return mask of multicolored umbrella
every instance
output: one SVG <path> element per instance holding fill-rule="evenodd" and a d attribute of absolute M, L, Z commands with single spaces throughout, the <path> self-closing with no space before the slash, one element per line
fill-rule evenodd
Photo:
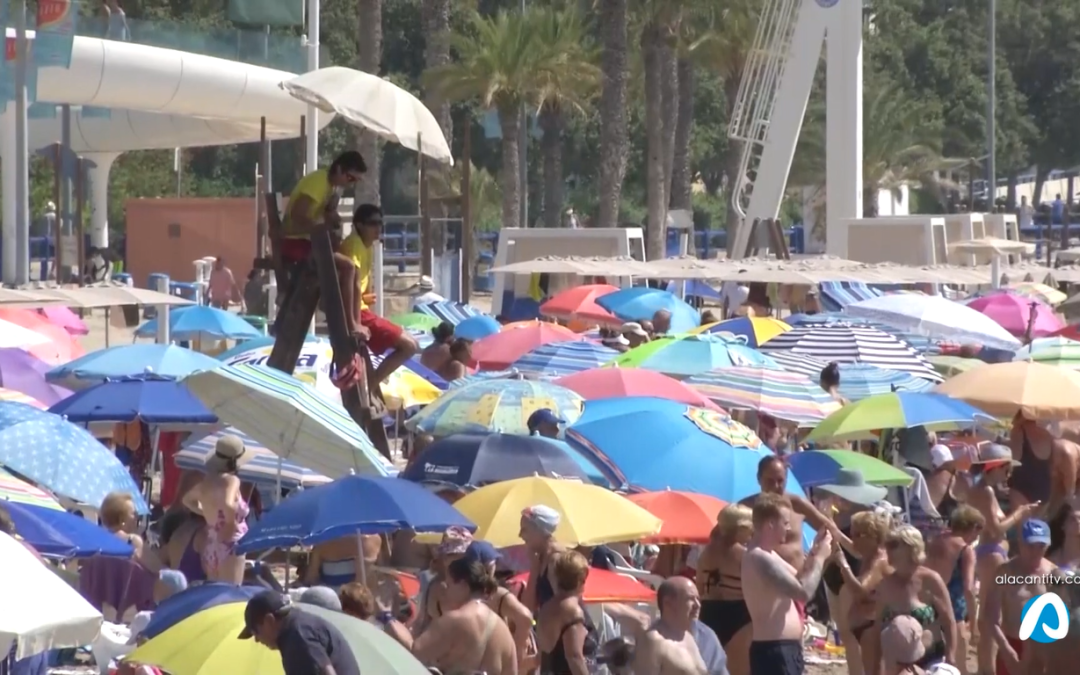
<path fill-rule="evenodd" d="M 1014 291 L 1018 294 L 1032 298 L 1051 306 L 1055 306 L 1065 301 L 1069 297 L 1065 294 L 1057 289 L 1042 283 L 1030 282 L 1018 282 L 1009 284 L 1008 288 Z"/>
<path fill-rule="evenodd" d="M 622 322 L 616 316 L 599 305 L 596 300 L 600 297 L 619 291 L 618 287 L 607 284 L 589 284 L 576 287 L 560 292 L 543 303 L 539 308 L 542 315 L 568 320 L 581 319 L 592 321 L 599 323 L 616 324 Z"/>
<path fill-rule="evenodd" d="M 822 440 L 826 439 L 845 440 L 876 438 L 873 432 L 883 429 L 905 429 L 920 426 L 936 429 L 970 428 L 982 424 L 991 424 L 995 421 L 990 415 L 963 401 L 938 393 L 921 393 L 896 392 L 870 397 L 843 407 L 820 423 L 808 436 L 808 440 Z"/>
<path fill-rule="evenodd" d="M 762 351 L 769 355 L 779 352 L 788 351 L 810 355 L 829 362 L 846 363 L 861 362 L 887 369 L 905 371 L 933 382 L 940 382 L 942 378 L 923 357 L 918 354 L 910 346 L 888 333 L 871 327 L 852 325 L 835 324 L 831 325 L 803 325 L 778 336 L 761 347 Z M 918 297 L 914 296 L 891 296 L 896 297 Z"/>
<path fill-rule="evenodd" d="M 406 422 L 407 427 L 439 438 L 458 433 L 476 433 L 493 432 L 528 435 L 527 422 L 532 413 L 542 409 L 549 409 L 570 425 L 581 416 L 584 400 L 571 390 L 547 382 L 531 380 L 486 380 L 448 391 Z"/>
<path fill-rule="evenodd" d="M 616 350 L 594 342 L 583 341 L 579 342 L 562 342 L 543 345 L 530 351 L 511 364 L 511 368 L 523 373 L 533 373 L 556 377 L 569 375 L 600 367 L 620 354 Z"/>
<path fill-rule="evenodd" d="M 657 339 L 633 349 L 612 360 L 608 365 L 623 368 L 630 367 L 651 370 L 677 377 L 687 377 L 725 367 L 776 366 L 769 357 L 739 341 L 735 341 L 715 335 L 685 335 Z"/>
<path fill-rule="evenodd" d="M 791 330 L 792 326 L 781 320 L 769 317 L 739 317 L 705 325 L 688 332 L 692 334 L 703 334 L 728 333 L 745 338 L 746 344 L 752 347 L 757 347 L 779 335 Z"/>
<path fill-rule="evenodd" d="M 643 539 L 645 543 L 666 544 L 700 544 L 707 543 L 713 530 L 716 526 L 719 513 L 728 503 L 707 495 L 671 490 L 658 491 L 632 494 L 627 496 L 629 500 L 661 519 L 663 525 L 657 534 Z"/>
<path fill-rule="evenodd" d="M 1061 337 L 1049 337 L 1045 338 L 1038 338 L 1015 353 L 1014 361 L 1032 361 L 1048 365 L 1076 369 L 1080 369 L 1080 341 Z"/>
<path fill-rule="evenodd" d="M 620 290 L 597 298 L 595 302 L 604 309 L 625 321 L 634 321 L 651 320 L 658 311 L 665 310 L 672 314 L 670 330 L 672 334 L 686 332 L 700 325 L 700 316 L 697 310 L 673 294 L 663 290 L 646 287 L 633 287 Z"/>
<path fill-rule="evenodd" d="M 86 352 L 72 334 L 62 327 L 52 322 L 41 314 L 33 310 L 9 306 L 0 308 L 0 322 L 4 322 L 0 328 L 5 334 L 0 340 L 0 346 L 22 348 L 37 357 L 51 364 L 61 364 L 83 356 Z M 20 332 L 8 336 L 8 327 Z M 29 339 L 30 335 L 40 336 L 40 340 Z"/>
<path fill-rule="evenodd" d="M 436 327 L 442 323 L 440 319 L 434 316 L 428 314 L 417 312 L 411 312 L 409 313 L 401 314 L 390 317 L 390 321 L 403 328 L 421 331 L 428 331 Z"/>
<path fill-rule="evenodd" d="M 22 503 L 49 509 L 63 511 L 64 509 L 59 502 L 45 491 L 27 482 L 13 476 L 2 468 L 0 468 L 0 500 Z"/>
<path fill-rule="evenodd" d="M 481 370 L 501 370 L 510 368 L 512 364 L 527 353 L 538 347 L 548 344 L 563 342 L 581 342 L 584 338 L 572 331 L 556 324 L 540 323 L 535 326 L 520 328 L 501 332 L 484 338 L 474 343 L 471 350 L 474 361 Z"/>
<path fill-rule="evenodd" d="M 997 292 L 978 297 L 967 303 L 967 306 L 988 316 L 999 324 L 1012 335 L 1022 338 L 1031 338 L 1051 336 L 1061 330 L 1064 326 L 1051 307 L 1031 298 L 1007 292 Z"/>
<path fill-rule="evenodd" d="M 587 400 L 611 398 L 622 398 L 634 396 L 649 396 L 705 408 L 721 413 L 725 411 L 695 389 L 680 381 L 651 370 L 635 368 L 600 368 L 581 372 L 556 379 L 554 383 L 576 392 Z"/>
<path fill-rule="evenodd" d="M 250 460 L 238 468 L 237 474 L 241 480 L 263 486 L 277 487 L 280 472 L 280 486 L 290 489 L 301 487 L 311 487 L 331 482 L 330 478 L 306 468 L 296 463 L 279 457 L 251 437 L 233 428 L 229 428 L 219 432 L 194 438 L 185 443 L 182 449 L 173 456 L 173 461 L 177 467 L 184 470 L 205 471 L 206 460 L 215 452 L 216 443 L 221 436 L 228 434 L 239 436 L 245 443 L 245 454 L 251 456 Z"/>
<path fill-rule="evenodd" d="M 937 295 L 900 294 L 883 296 L 869 299 L 848 306 L 844 309 L 845 313 L 864 318 L 910 332 L 959 343 L 973 343 L 999 349 L 1011 350 L 1019 347 L 1020 342 L 994 320 L 974 309 Z"/>
<path fill-rule="evenodd" d="M 805 488 L 832 483 L 841 469 L 860 470 L 866 482 L 877 485 L 906 487 L 912 483 L 913 478 L 905 472 L 873 456 L 848 450 L 816 450 L 794 453 L 787 458 L 788 466 Z"/>
<path fill-rule="evenodd" d="M 413 312 L 430 315 L 442 322 L 444 321 L 456 326 L 470 317 L 485 314 L 471 305 L 448 300 L 435 302 L 420 304 L 413 307 Z"/>
<path fill-rule="evenodd" d="M 1032 421 L 1076 420 L 1080 418 L 1080 372 L 1029 361 L 1016 361 L 1005 363 L 988 364 L 953 377 L 938 386 L 936 392 L 964 401 L 998 418 L 1009 419 L 1020 413 Z"/>
<path fill-rule="evenodd" d="M 758 367 L 722 368 L 689 378 L 687 384 L 719 405 L 729 408 L 751 410 L 809 427 L 824 419 L 840 408 L 839 404 L 817 384 L 805 376 L 780 370 Z"/>

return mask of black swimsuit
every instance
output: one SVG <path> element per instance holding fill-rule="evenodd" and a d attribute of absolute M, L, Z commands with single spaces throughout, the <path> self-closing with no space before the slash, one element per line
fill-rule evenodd
<path fill-rule="evenodd" d="M 1015 466 L 1008 481 L 1009 488 L 1015 490 L 1026 498 L 1030 502 L 1045 501 L 1049 499 L 1051 484 L 1051 474 L 1050 459 L 1039 459 L 1032 450 L 1027 434 L 1023 432 L 1022 441 L 1022 462 L 1019 466 Z"/>
<path fill-rule="evenodd" d="M 563 641 L 564 633 L 572 627 L 579 624 L 584 625 L 588 631 L 583 646 L 583 654 L 587 660 L 595 657 L 598 647 L 595 628 L 583 617 L 574 620 L 564 625 L 551 652 L 541 652 L 540 675 L 573 675 L 566 656 Z"/>
<path fill-rule="evenodd" d="M 701 621 L 715 632 L 722 646 L 726 647 L 738 631 L 752 622 L 745 600 L 702 600 L 699 617 Z M 741 592 L 741 577 L 721 574 L 718 570 L 712 570 L 704 573 L 704 589 L 706 593 L 715 588 L 722 588 Z"/>

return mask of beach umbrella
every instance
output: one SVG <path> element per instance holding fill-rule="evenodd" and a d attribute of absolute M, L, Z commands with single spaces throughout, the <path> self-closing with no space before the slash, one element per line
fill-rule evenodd
<path fill-rule="evenodd" d="M 0 468 L 0 500 L 37 506 L 43 508 L 59 511 L 64 511 L 63 506 L 54 498 L 46 492 L 35 486 L 14 476 Z"/>
<path fill-rule="evenodd" d="M 558 293 L 543 303 L 540 307 L 541 315 L 567 320 L 575 319 L 610 324 L 619 324 L 621 320 L 595 302 L 598 298 L 619 291 L 619 287 L 607 284 L 588 284 L 571 288 Z"/>
<path fill-rule="evenodd" d="M 21 392 L 4 388 L 0 388 L 0 402 L 13 402 L 20 403 L 34 407 L 41 410 L 46 410 L 47 406 L 33 398 Z"/>
<path fill-rule="evenodd" d="M 477 315 L 464 320 L 454 328 L 454 337 L 474 341 L 499 333 L 503 327 L 493 318 L 487 315 Z"/>
<path fill-rule="evenodd" d="M 212 370 L 220 366 L 220 362 L 212 357 L 179 346 L 152 344 L 133 344 L 103 349 L 86 355 L 71 362 L 54 368 L 46 373 L 46 379 L 50 382 L 71 389 L 80 389 L 108 379 L 119 379 L 151 373 L 163 378 L 178 379 L 196 372 Z"/>
<path fill-rule="evenodd" d="M 397 478 L 351 475 L 291 495 L 263 516 L 241 539 L 236 548 L 238 552 L 249 552 L 296 545 L 312 545 L 356 534 L 380 534 L 408 528 L 416 532 L 442 532 L 453 526 L 474 530 L 475 525 L 447 502 L 418 484 Z"/>
<path fill-rule="evenodd" d="M 858 401 L 868 397 L 895 391 L 916 392 L 928 391 L 934 387 L 935 383 L 909 372 L 882 368 L 866 363 L 847 363 L 838 365 L 840 378 L 839 395 L 850 401 Z"/>
<path fill-rule="evenodd" d="M 905 472 L 873 456 L 848 450 L 814 450 L 794 453 L 787 458 L 787 465 L 803 487 L 815 487 L 821 485 L 834 483 L 841 470 L 855 470 L 861 472 L 866 482 L 876 485 L 908 487 L 914 479 Z"/>
<path fill-rule="evenodd" d="M 613 359 L 608 365 L 623 368 L 639 368 L 656 371 L 674 377 L 688 377 L 719 368 L 732 367 L 775 366 L 770 357 L 738 340 L 726 339 L 718 335 L 686 335 L 660 338 L 641 345 Z"/>
<path fill-rule="evenodd" d="M 6 344 L 0 343 L 4 347 L 22 347 L 35 356 L 51 364 L 65 363 L 86 354 L 81 346 L 68 331 L 50 321 L 43 315 L 30 309 L 9 306 L 0 308 L 0 320 L 20 327 L 43 337 L 43 341 L 25 345 Z"/>
<path fill-rule="evenodd" d="M 1039 301 L 1050 306 L 1055 306 L 1065 301 L 1068 297 L 1066 294 L 1046 284 L 1033 282 L 1018 282 L 1009 284 L 1008 288 L 1016 293 Z"/>
<path fill-rule="evenodd" d="M 0 653 L 13 655 L 16 661 L 53 649 L 82 647 L 99 637 L 103 616 L 83 598 L 78 592 L 41 562 L 27 547 L 6 533 L 0 533 L 0 559 L 4 560 L 4 574 L 0 576 L 0 592 L 5 610 L 0 613 Z"/>
<path fill-rule="evenodd" d="M 829 325 L 804 325 L 782 334 L 763 345 L 760 349 L 770 356 L 779 352 L 794 352 L 808 355 L 830 362 L 844 363 L 861 362 L 892 370 L 906 371 L 933 382 L 939 382 L 941 378 L 928 362 L 906 343 L 883 331 L 870 327 L 854 325 L 833 324 Z"/>
<path fill-rule="evenodd" d="M 98 525 L 80 516 L 63 511 L 29 504 L 10 503 L 5 505 L 11 517 L 20 538 L 30 544 L 43 556 L 63 558 L 78 558 L 96 556 L 130 557 L 135 552 L 131 544 Z"/>
<path fill-rule="evenodd" d="M 948 355 L 937 355 L 928 357 L 928 360 L 931 364 L 943 377 L 948 378 L 986 364 L 986 362 L 977 358 L 970 358 Z"/>
<path fill-rule="evenodd" d="M 792 326 L 781 320 L 769 317 L 739 317 L 723 321 L 707 324 L 689 331 L 692 334 L 705 334 L 728 333 L 745 339 L 747 345 L 757 347 L 779 335 L 791 330 Z"/>
<path fill-rule="evenodd" d="M 54 404 L 71 395 L 71 391 L 49 383 L 46 379 L 46 374 L 53 366 L 22 349 L 12 348 L 0 349 L 0 387 L 22 393 L 47 406 Z"/>
<path fill-rule="evenodd" d="M 534 476 L 495 483 L 480 488 L 455 502 L 454 507 L 476 524 L 475 537 L 501 548 L 520 544 L 520 523 L 523 509 L 543 504 L 559 512 L 561 519 L 553 537 L 556 541 L 570 547 L 581 545 L 588 546 L 621 541 L 632 541 L 658 533 L 662 524 L 659 519 L 623 497 L 607 489 L 573 480 L 547 478 Z"/>
<path fill-rule="evenodd" d="M 729 409 L 750 410 L 802 425 L 813 425 L 839 409 L 840 405 L 816 383 L 805 376 L 780 370 L 760 367 L 719 368 L 690 378 L 685 383 L 716 403 Z"/>
<path fill-rule="evenodd" d="M 10 321 L 0 319 L 0 348 L 20 348 L 29 349 L 49 342 L 49 338 L 42 334 L 23 327 Z"/>
<path fill-rule="evenodd" d="M 1048 365 L 1076 369 L 1080 368 L 1080 341 L 1060 336 L 1056 337 L 1038 338 L 1016 352 L 1014 357 L 1014 361 L 1032 361 Z"/>
<path fill-rule="evenodd" d="M 477 382 L 497 380 L 508 380 L 512 379 L 523 380 L 544 380 L 549 379 L 541 376 L 529 375 L 521 373 L 515 369 L 508 369 L 496 371 L 480 371 L 466 375 L 450 382 L 447 387 L 447 391 L 461 388 Z"/>
<path fill-rule="evenodd" d="M 206 582 L 190 587 L 167 598 L 158 604 L 145 628 L 139 633 L 140 637 L 148 640 L 153 638 L 186 619 L 200 612 L 223 604 L 244 602 L 267 589 L 262 586 L 237 586 L 230 583 Z"/>
<path fill-rule="evenodd" d="M 474 361 L 480 370 L 500 370 L 509 368 L 517 360 L 532 350 L 546 344 L 565 342 L 583 342 L 583 338 L 569 329 L 555 324 L 539 323 L 534 326 L 509 330 L 494 334 L 479 340 L 473 344 L 471 352 Z"/>
<path fill-rule="evenodd" d="M 241 640 L 237 637 L 245 627 L 244 616 L 246 602 L 233 602 L 216 605 L 198 612 L 161 632 L 129 654 L 126 660 L 135 663 L 150 665 L 178 675 L 284 675 L 280 653 L 251 640 Z M 292 609 L 320 616 L 338 628 L 358 663 L 363 665 L 364 675 L 428 675 L 428 670 L 402 646 L 379 628 L 340 612 L 330 612 L 314 606 L 298 603 Z"/>
<path fill-rule="evenodd" d="M 325 475 L 342 475 L 350 472 L 386 476 L 396 472 L 388 460 L 379 453 L 366 434 L 340 406 L 319 393 L 308 384 L 274 369 L 248 365 L 221 365 L 217 369 L 192 375 L 181 381 L 200 401 L 224 423 L 246 431 L 264 446 L 282 458 L 291 459 Z"/>
<path fill-rule="evenodd" d="M 97 508 L 110 492 L 126 492 L 132 494 L 138 513 L 148 514 L 148 507 L 131 475 L 115 456 L 87 431 L 53 414 L 20 403 L 0 403 L 0 464 L 57 494 Z"/>
<path fill-rule="evenodd" d="M 649 396 L 706 408 L 721 412 L 725 411 L 695 389 L 682 382 L 652 370 L 619 367 L 591 369 L 556 379 L 554 383 L 574 391 L 587 400 L 636 396 Z"/>
<path fill-rule="evenodd" d="M 668 291 L 646 287 L 631 287 L 613 292 L 596 298 L 596 304 L 624 321 L 636 321 L 651 320 L 658 311 L 665 310 L 672 314 L 670 333 L 683 333 L 700 325 L 700 315 L 692 306 Z"/>
<path fill-rule="evenodd" d="M 564 442 L 540 436 L 526 436 L 493 433 L 489 434 L 457 434 L 438 440 L 423 450 L 403 471 L 399 478 L 417 482 L 446 483 L 462 487 L 477 486 L 534 475 L 561 478 L 572 477 L 595 483 L 608 484 L 603 474 L 577 451 Z"/>
<path fill-rule="evenodd" d="M 1061 330 L 1064 326 L 1051 307 L 1031 298 L 1007 292 L 997 292 L 978 297 L 968 302 L 967 306 L 984 314 L 1002 326 L 1007 332 L 1017 337 L 1033 338 L 1050 336 Z"/>
<path fill-rule="evenodd" d="M 528 435 L 527 421 L 536 410 L 549 409 L 569 424 L 581 416 L 584 400 L 571 390 L 547 382 L 532 380 L 481 380 L 447 392 L 407 421 L 406 427 L 439 438 L 458 433 L 476 433 L 493 432 Z"/>
<path fill-rule="evenodd" d="M 619 355 L 618 351 L 598 343 L 584 341 L 580 342 L 561 342 L 542 345 L 529 351 L 511 364 L 511 368 L 523 373 L 534 373 L 555 377 L 564 376 L 600 367 Z"/>
<path fill-rule="evenodd" d="M 858 302 L 846 307 L 844 313 L 892 326 L 905 331 L 958 343 L 973 343 L 1000 349 L 1012 350 L 1020 346 L 1020 342 L 993 319 L 972 308 L 936 295 L 899 294 L 882 296 Z"/>
<path fill-rule="evenodd" d="M 473 316 L 483 315 L 483 312 L 470 305 L 453 301 L 445 300 L 435 302 L 419 304 L 413 307 L 413 312 L 430 315 L 442 322 L 447 322 L 455 326 Z"/>
<path fill-rule="evenodd" d="M 1020 412 L 1031 421 L 1080 420 L 1080 372 L 1029 361 L 1016 361 L 1005 363 L 988 364 L 957 375 L 937 386 L 934 391 L 966 402 L 997 418 L 1010 419 Z"/>
<path fill-rule="evenodd" d="M 711 496 L 673 490 L 629 494 L 628 499 L 659 518 L 664 523 L 659 533 L 645 539 L 646 543 L 665 544 L 702 544 L 707 543 L 713 530 L 716 526 L 719 513 L 728 503 Z"/>
<path fill-rule="evenodd" d="M 218 420 L 188 389 L 175 380 L 142 376 L 134 378 L 107 381 L 80 391 L 52 406 L 50 412 L 63 417 L 72 422 L 87 424 L 94 422 L 131 422 L 137 420 L 154 425 L 167 425 L 216 424 Z"/>
<path fill-rule="evenodd" d="M 173 457 L 174 464 L 180 469 L 205 472 L 206 461 L 215 451 L 217 441 L 224 435 L 229 434 L 239 436 L 244 442 L 246 456 L 250 455 L 250 460 L 238 467 L 237 475 L 243 481 L 266 487 L 276 488 L 279 482 L 282 487 L 289 489 L 300 487 L 311 487 L 331 482 L 330 478 L 291 461 L 280 458 L 253 438 L 233 428 L 228 428 L 218 432 L 189 439 Z"/>
<path fill-rule="evenodd" d="M 769 353 L 769 358 L 773 361 L 774 367 L 787 372 L 805 375 L 813 381 L 818 381 L 822 370 L 829 365 L 829 362 L 805 353 L 790 351 L 775 351 Z"/>
<path fill-rule="evenodd" d="M 930 428 L 965 428 L 994 422 L 993 418 L 981 410 L 960 399 L 941 394 L 940 387 L 934 392 L 895 392 L 873 396 L 845 406 L 825 419 L 809 434 L 808 440 L 876 438 L 873 432 L 883 429 L 906 429 L 920 426 Z"/>
<path fill-rule="evenodd" d="M 602 604 L 607 603 L 656 604 L 656 592 L 641 582 L 626 575 L 590 566 L 582 593 L 582 603 L 587 604 Z M 529 582 L 529 573 L 523 573 L 510 578 L 510 582 L 525 585 Z"/>
<path fill-rule="evenodd" d="M 409 313 L 401 314 L 390 317 L 390 321 L 399 326 L 406 329 L 428 332 L 442 323 L 440 319 L 431 315 L 418 312 L 411 312 Z"/>
<path fill-rule="evenodd" d="M 937 349 L 937 345 L 928 337 L 903 331 L 891 326 L 841 312 L 823 312 L 814 314 L 794 314 L 784 317 L 784 322 L 793 327 L 812 325 L 826 325 L 845 324 L 872 327 L 894 336 L 906 343 L 920 355 Z"/>
<path fill-rule="evenodd" d="M 192 305 L 169 311 L 169 333 L 171 339 L 185 341 L 223 339 L 242 340 L 263 337 L 265 333 L 244 320 L 240 315 L 210 306 Z M 152 338 L 157 335 L 159 319 L 155 318 L 144 323 L 136 329 L 135 337 Z"/>
<path fill-rule="evenodd" d="M 41 314 L 50 322 L 65 329 L 68 333 L 74 336 L 84 336 L 89 334 L 89 329 L 81 318 L 71 309 L 67 307 L 54 306 L 41 308 L 36 310 Z"/>

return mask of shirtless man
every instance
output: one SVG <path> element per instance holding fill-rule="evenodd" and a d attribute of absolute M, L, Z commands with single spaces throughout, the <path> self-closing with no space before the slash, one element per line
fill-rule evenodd
<path fill-rule="evenodd" d="M 379 623 L 383 625 L 387 633 L 411 651 L 417 659 L 426 666 L 440 668 L 443 672 L 482 673 L 486 675 L 518 675 L 518 662 L 513 635 L 505 622 L 490 608 L 485 600 L 494 590 L 494 582 L 481 562 L 462 559 L 450 563 L 447 570 L 446 611 L 432 622 L 424 632 L 414 639 L 407 627 L 396 621 L 384 605 L 380 605 Z"/>
<path fill-rule="evenodd" d="M 753 624 L 753 639 L 749 653 L 750 675 L 801 675 L 804 671 L 802 641 L 804 622 L 796 606 L 797 602 L 806 603 L 814 594 L 820 582 L 824 563 L 831 553 L 832 536 L 827 529 L 821 529 L 801 568 L 795 568 L 779 555 L 778 551 L 787 541 L 793 526 L 792 503 L 786 496 L 760 495 L 753 508 L 754 536 L 742 561 L 743 593 Z"/>
<path fill-rule="evenodd" d="M 661 309 L 654 313 L 652 320 L 653 328 L 655 335 L 660 336 L 666 335 L 670 332 L 671 326 L 672 314 L 669 310 Z"/>
<path fill-rule="evenodd" d="M 1042 516 L 1051 520 L 1064 502 L 1076 496 L 1078 478 L 1080 474 L 1080 425 L 1065 423 L 1060 424 L 1060 437 L 1056 437 L 1036 422 L 1031 421 L 1018 414 L 1014 419 L 1009 443 L 1014 459 L 1022 463 L 1013 471 L 1008 484 L 1010 489 L 1010 505 L 1013 510 L 1031 502 L 1043 502 L 1045 506 Z"/>
<path fill-rule="evenodd" d="M 650 628 L 637 638 L 633 672 L 643 675 L 707 675 L 707 668 L 691 630 L 700 610 L 701 602 L 697 589 L 693 582 L 683 577 L 672 577 L 661 584 L 657 592 L 657 606 L 659 610 L 659 618 Z"/>
<path fill-rule="evenodd" d="M 1030 644 L 1019 639 L 1022 613 L 1025 603 L 1032 598 L 1047 592 L 1046 575 L 1054 574 L 1058 568 L 1044 557 L 1050 542 L 1049 526 L 1043 521 L 1033 519 L 1025 522 L 1021 529 L 1021 538 L 1017 556 L 1000 565 L 996 571 L 997 579 L 987 594 L 985 607 L 980 614 L 980 638 L 993 640 L 997 645 L 996 675 L 1024 675 L 1030 672 L 1043 672 L 1031 657 L 1044 650 L 1036 650 L 1035 654 L 1024 655 Z M 1010 583 L 1018 580 L 1025 583 Z"/>

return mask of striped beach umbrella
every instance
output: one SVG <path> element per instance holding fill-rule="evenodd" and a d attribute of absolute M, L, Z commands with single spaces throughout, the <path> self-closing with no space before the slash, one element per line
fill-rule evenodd
<path fill-rule="evenodd" d="M 14 476 L 0 467 L 0 500 L 8 501 L 32 505 L 54 510 L 64 510 L 58 501 L 43 490 Z"/>
<path fill-rule="evenodd" d="M 1080 341 L 1061 337 L 1050 337 L 1046 338 L 1038 338 L 1015 353 L 1014 361 L 1034 361 L 1048 365 L 1065 367 L 1072 369 L 1080 369 Z"/>
<path fill-rule="evenodd" d="M 569 389 L 547 382 L 535 380 L 486 380 L 476 382 L 449 391 L 406 422 L 407 428 L 440 438 L 458 433 L 476 433 L 493 432 L 528 435 L 527 421 L 536 410 L 549 409 L 569 424 L 577 420 L 583 411 L 584 399 Z"/>
<path fill-rule="evenodd" d="M 942 378 L 925 359 L 906 343 L 883 331 L 871 327 L 852 325 L 837 324 L 833 325 L 803 325 L 776 337 L 762 346 L 762 351 L 769 355 L 787 351 L 810 355 L 829 362 L 846 363 L 861 362 L 892 370 L 906 371 L 934 382 L 941 382 Z"/>
<path fill-rule="evenodd" d="M 174 455 L 174 462 L 177 467 L 184 470 L 204 471 L 207 458 L 214 452 L 217 441 L 224 435 L 229 434 L 239 436 L 245 443 L 245 454 L 249 454 L 253 457 L 246 463 L 239 467 L 237 474 L 242 481 L 264 486 L 277 486 L 279 471 L 281 486 L 285 488 L 309 487 L 330 482 L 330 478 L 306 468 L 292 461 L 281 459 L 253 438 L 232 428 L 228 428 L 219 432 L 195 438 L 187 442 L 181 450 Z"/>
<path fill-rule="evenodd" d="M 737 367 L 719 369 L 687 379 L 687 384 L 714 402 L 726 408 L 751 410 L 802 425 L 812 426 L 840 408 L 840 404 L 834 400 L 815 382 L 803 375 L 762 367 Z"/>
<path fill-rule="evenodd" d="M 416 305 L 413 309 L 414 312 L 428 315 L 456 326 L 470 317 L 483 315 L 483 312 L 467 304 L 448 300 Z"/>
<path fill-rule="evenodd" d="M 839 394 L 850 401 L 857 401 L 872 395 L 887 393 L 895 390 L 906 391 L 924 391 L 934 386 L 933 382 L 906 371 L 879 368 L 866 363 L 838 363 L 840 378 Z M 829 363 L 825 361 L 799 352 L 771 352 L 770 356 L 782 370 L 807 376 L 815 383 L 819 382 L 821 372 Z"/>
<path fill-rule="evenodd" d="M 530 351 L 513 363 L 510 367 L 524 373 L 534 373 L 557 377 L 568 375 L 599 367 L 618 356 L 619 352 L 609 347 L 591 342 L 566 342 L 542 345 Z"/>

